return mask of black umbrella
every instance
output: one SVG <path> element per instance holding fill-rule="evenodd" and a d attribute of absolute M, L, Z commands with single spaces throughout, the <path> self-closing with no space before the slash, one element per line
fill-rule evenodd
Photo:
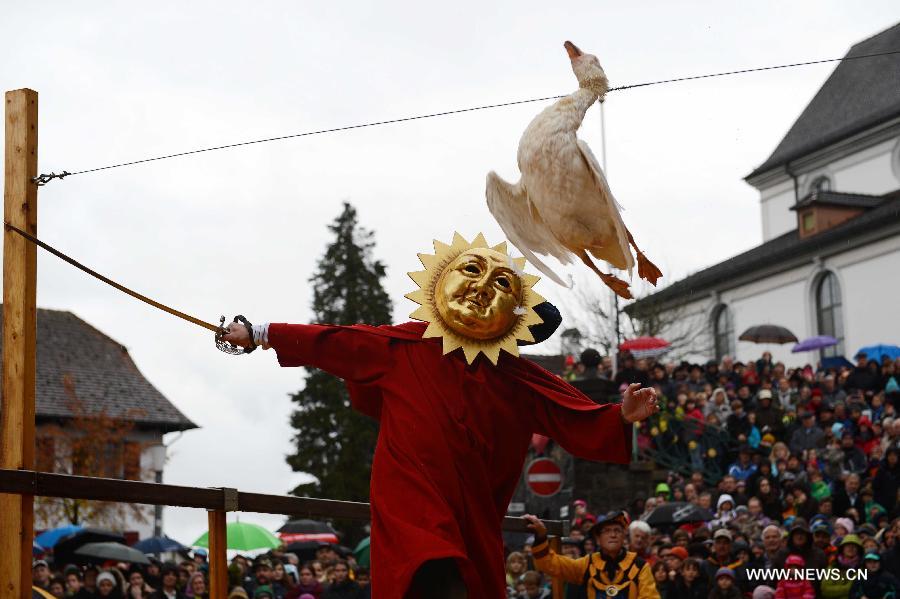
<path fill-rule="evenodd" d="M 325 543 L 321 541 L 313 540 L 304 540 L 295 542 L 287 544 L 285 551 L 287 553 L 293 553 L 297 555 L 301 563 L 304 563 L 315 559 L 317 551 L 323 544 L 327 545 L 331 545 L 331 543 Z"/>
<path fill-rule="evenodd" d="M 108 542 L 125 543 L 125 538 L 120 534 L 108 530 L 93 528 L 85 528 L 65 537 L 56 543 L 53 549 L 54 563 L 58 566 L 76 562 L 75 551 L 84 545 L 90 543 Z"/>
<path fill-rule="evenodd" d="M 337 535 L 337 531 L 327 523 L 309 519 L 299 519 L 289 521 L 276 531 L 280 533 L 327 534 Z"/>
<path fill-rule="evenodd" d="M 782 344 L 798 341 L 797 337 L 787 328 L 775 325 L 759 325 L 748 328 L 744 333 L 740 335 L 739 340 L 757 343 L 771 343 Z"/>
<path fill-rule="evenodd" d="M 75 555 L 86 558 L 90 561 L 95 560 L 102 562 L 108 560 L 149 565 L 151 561 L 140 551 L 117 542 L 96 542 L 83 545 L 75 551 Z"/>
<path fill-rule="evenodd" d="M 342 545 L 337 545 L 333 543 L 328 543 L 324 541 L 296 541 L 291 543 L 284 549 L 285 553 L 295 553 L 302 563 L 316 559 L 316 553 L 320 547 L 327 546 L 333 547 L 342 557 L 352 554 L 353 550 Z"/>
<path fill-rule="evenodd" d="M 144 554 L 158 554 L 166 552 L 181 552 L 189 549 L 177 541 L 171 539 L 166 536 L 153 537 L 142 540 L 134 544 L 133 548 L 138 550 Z"/>
<path fill-rule="evenodd" d="M 668 502 L 656 508 L 649 514 L 645 520 L 646 523 L 652 526 L 698 522 L 711 520 L 714 516 L 712 512 L 687 502 Z"/>

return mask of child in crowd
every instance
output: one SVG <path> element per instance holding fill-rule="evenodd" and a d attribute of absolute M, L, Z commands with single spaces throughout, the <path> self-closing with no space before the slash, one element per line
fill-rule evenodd
<path fill-rule="evenodd" d="M 811 582 L 807 580 L 793 579 L 792 576 L 778 582 L 775 594 L 775 599 L 815 599 L 815 591 Z M 801 570 L 805 568 L 805 560 L 799 555 L 793 554 L 788 556 L 785 562 L 785 568 L 789 570 Z"/>

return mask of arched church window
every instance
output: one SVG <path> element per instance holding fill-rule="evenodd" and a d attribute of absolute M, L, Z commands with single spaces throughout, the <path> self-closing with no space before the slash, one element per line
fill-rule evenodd
<path fill-rule="evenodd" d="M 731 312 L 727 305 L 721 304 L 715 308 L 713 315 L 713 336 L 714 340 L 715 356 L 717 360 L 721 360 L 726 355 L 734 356 L 734 327 Z"/>
<path fill-rule="evenodd" d="M 839 283 L 835 274 L 827 271 L 820 279 L 816 288 L 816 310 L 818 334 L 831 336 L 837 339 L 839 343 L 835 346 L 822 349 L 822 357 L 844 355 L 843 344 L 844 338 L 841 291 Z"/>

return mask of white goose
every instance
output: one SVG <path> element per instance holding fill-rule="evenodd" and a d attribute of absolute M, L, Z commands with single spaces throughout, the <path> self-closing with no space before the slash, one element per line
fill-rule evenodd
<path fill-rule="evenodd" d="M 570 263 L 573 255 L 580 259 L 621 297 L 632 298 L 628 283 L 612 275 L 601 272 L 590 258 L 589 254 L 631 274 L 635 262 L 628 244 L 633 245 L 637 255 L 638 275 L 655 285 L 662 273 L 639 250 L 621 218 L 618 207 L 599 164 L 587 144 L 576 137 L 588 107 L 604 97 L 608 89 L 608 81 L 596 57 L 582 52 L 568 40 L 565 44 L 580 89 L 545 109 L 531 121 L 520 140 L 517 157 L 521 180 L 511 185 L 492 171 L 487 176 L 486 194 L 488 207 L 510 241 L 542 272 L 561 285 L 567 284 L 534 254 L 551 255 L 564 264 Z"/>

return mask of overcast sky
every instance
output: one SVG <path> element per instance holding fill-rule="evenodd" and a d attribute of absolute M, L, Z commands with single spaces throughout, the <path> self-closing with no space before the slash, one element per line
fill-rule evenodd
<path fill-rule="evenodd" d="M 0 10 L 0 81 L 4 90 L 29 87 L 40 92 L 40 171 L 74 171 L 201 147 L 471 106 L 572 92 L 577 86 L 562 44 L 567 38 L 599 57 L 613 86 L 665 78 L 842 56 L 852 44 L 897 22 L 897 1 L 843 2 L 555 2 L 328 2 L 220 2 L 6 2 Z M 73 177 L 41 188 L 39 236 L 116 280 L 210 322 L 240 312 L 255 322 L 310 319 L 308 279 L 329 237 L 326 229 L 346 199 L 357 207 L 363 224 L 376 232 L 377 256 L 390 266 L 386 283 L 402 322 L 413 306 L 401 297 L 413 287 L 405 273 L 419 267 L 415 254 L 458 230 L 469 238 L 482 230 L 493 243 L 502 235 L 484 205 L 484 177 L 492 168 L 510 181 L 519 178 L 514 157 L 521 132 L 544 104 L 527 105 L 252 146 Z M 741 179 L 766 158 L 835 65 L 821 65 L 611 93 L 606 103 L 608 177 L 627 224 L 646 253 L 663 269 L 666 284 L 762 242 L 757 193 Z M 302 369 L 278 369 L 273 352 L 233 358 L 215 351 L 210 334 L 136 302 L 40 252 L 38 306 L 71 311 L 127 347 L 142 373 L 201 428 L 187 433 L 171 447 L 166 482 L 284 494 L 304 478 L 285 465 L 291 439 L 289 394 L 302 386 Z M 166 509 L 165 532 L 187 544 L 207 526 L 203 511 Z M 600 112 L 593 108 L 580 133 L 600 156 Z M 567 293 L 543 281 L 540 292 L 565 307 Z M 282 518 L 247 514 L 241 518 L 276 528 Z"/>

